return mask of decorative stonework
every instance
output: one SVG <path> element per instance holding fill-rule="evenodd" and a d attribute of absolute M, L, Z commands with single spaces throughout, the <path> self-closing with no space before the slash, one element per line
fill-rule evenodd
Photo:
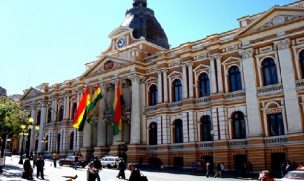
<path fill-rule="evenodd" d="M 267 22 L 257 29 L 258 30 L 262 30 L 270 28 L 274 26 L 275 26 L 291 21 L 298 19 L 303 17 L 304 16 L 296 15 L 279 15 L 277 16 L 276 16 L 269 21 Z"/>
<path fill-rule="evenodd" d="M 242 56 L 242 59 L 252 58 L 253 56 L 254 51 L 251 47 L 250 49 L 247 49 L 240 51 L 240 55 Z"/>
<path fill-rule="evenodd" d="M 274 42 L 274 44 L 277 50 L 279 50 L 286 49 L 290 47 L 290 43 L 291 43 L 289 39 L 285 39 L 280 41 Z"/>
<path fill-rule="evenodd" d="M 177 60 L 179 61 L 172 62 L 170 63 L 170 67 L 179 66 L 181 65 L 181 60 Z"/>

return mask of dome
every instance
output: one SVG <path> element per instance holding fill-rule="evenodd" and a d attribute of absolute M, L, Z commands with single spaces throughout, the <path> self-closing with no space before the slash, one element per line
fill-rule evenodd
<path fill-rule="evenodd" d="M 134 38 L 138 39 L 141 37 L 145 37 L 146 40 L 150 42 L 160 46 L 164 48 L 169 49 L 169 46 L 167 37 L 163 29 L 157 20 L 154 15 L 154 11 L 148 8 L 147 9 L 147 4 L 146 0 L 134 0 L 133 7 L 133 8 L 127 11 L 126 14 L 125 20 L 123 22 L 121 26 L 125 26 L 129 27 L 133 29 L 133 34 Z"/>

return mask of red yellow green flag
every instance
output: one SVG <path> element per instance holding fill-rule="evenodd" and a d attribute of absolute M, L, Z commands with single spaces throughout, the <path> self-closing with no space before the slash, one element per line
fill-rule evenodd
<path fill-rule="evenodd" d="M 122 89 L 121 82 L 118 80 L 115 93 L 113 106 L 114 112 L 114 117 L 113 122 L 114 120 L 113 133 L 115 135 L 117 135 L 122 128 L 122 124 L 121 107 L 121 101 Z"/>
<path fill-rule="evenodd" d="M 77 110 L 76 115 L 74 117 L 73 123 L 73 127 L 79 129 L 81 124 L 82 124 L 82 123 L 86 118 L 85 114 L 86 114 L 87 107 L 90 103 L 90 99 L 89 90 L 88 87 L 83 94 L 78 107 Z"/>
<path fill-rule="evenodd" d="M 97 86 L 93 96 L 92 99 L 92 100 L 88 107 L 88 111 L 86 117 L 86 119 L 88 123 L 92 123 L 93 120 L 92 119 L 93 115 L 95 111 L 95 108 L 97 104 L 97 102 L 103 98 L 101 91 L 101 88 L 98 86 Z"/>

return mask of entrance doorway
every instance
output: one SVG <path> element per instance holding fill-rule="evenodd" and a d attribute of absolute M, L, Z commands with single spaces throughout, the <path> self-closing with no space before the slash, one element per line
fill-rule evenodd
<path fill-rule="evenodd" d="M 174 167 L 177 168 L 183 168 L 184 164 L 184 162 L 183 157 L 174 157 L 173 159 L 174 163 Z"/>
<path fill-rule="evenodd" d="M 281 177 L 281 167 L 282 163 L 285 163 L 286 161 L 286 154 L 284 153 L 272 153 L 271 156 L 271 168 L 272 172 L 276 178 Z"/>
<path fill-rule="evenodd" d="M 210 167 L 211 169 L 210 173 L 213 174 L 214 162 L 213 156 L 203 156 L 202 159 L 202 166 L 203 172 L 206 172 L 206 163 L 209 162 L 210 163 Z"/>
<path fill-rule="evenodd" d="M 236 155 L 234 156 L 235 170 L 236 174 L 244 176 L 247 175 L 247 155 Z"/>

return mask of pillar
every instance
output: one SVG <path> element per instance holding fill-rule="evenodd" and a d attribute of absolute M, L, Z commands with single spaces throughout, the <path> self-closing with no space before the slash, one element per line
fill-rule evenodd
<path fill-rule="evenodd" d="M 188 91 L 187 76 L 187 68 L 186 64 L 183 64 L 182 67 L 182 98 L 184 99 L 188 98 Z"/>
<path fill-rule="evenodd" d="M 130 144 L 140 144 L 140 130 L 141 122 L 140 117 L 141 119 L 140 104 L 140 97 L 139 88 L 140 77 L 137 75 L 135 75 L 131 77 L 132 85 L 132 99 L 131 118 L 131 137 Z"/>
<path fill-rule="evenodd" d="M 158 79 L 157 83 L 158 87 L 157 90 L 158 96 L 157 103 L 162 103 L 163 95 L 162 97 L 163 93 L 162 89 L 163 91 L 162 86 L 162 76 L 161 71 L 158 71 Z"/>
<path fill-rule="evenodd" d="M 164 97 L 164 102 L 167 103 L 168 101 L 168 82 L 167 73 L 168 71 L 167 70 L 163 70 L 163 79 L 164 83 L 163 81 L 164 85 L 164 90 L 163 88 L 164 91 L 164 95 L 163 93 Z"/>

